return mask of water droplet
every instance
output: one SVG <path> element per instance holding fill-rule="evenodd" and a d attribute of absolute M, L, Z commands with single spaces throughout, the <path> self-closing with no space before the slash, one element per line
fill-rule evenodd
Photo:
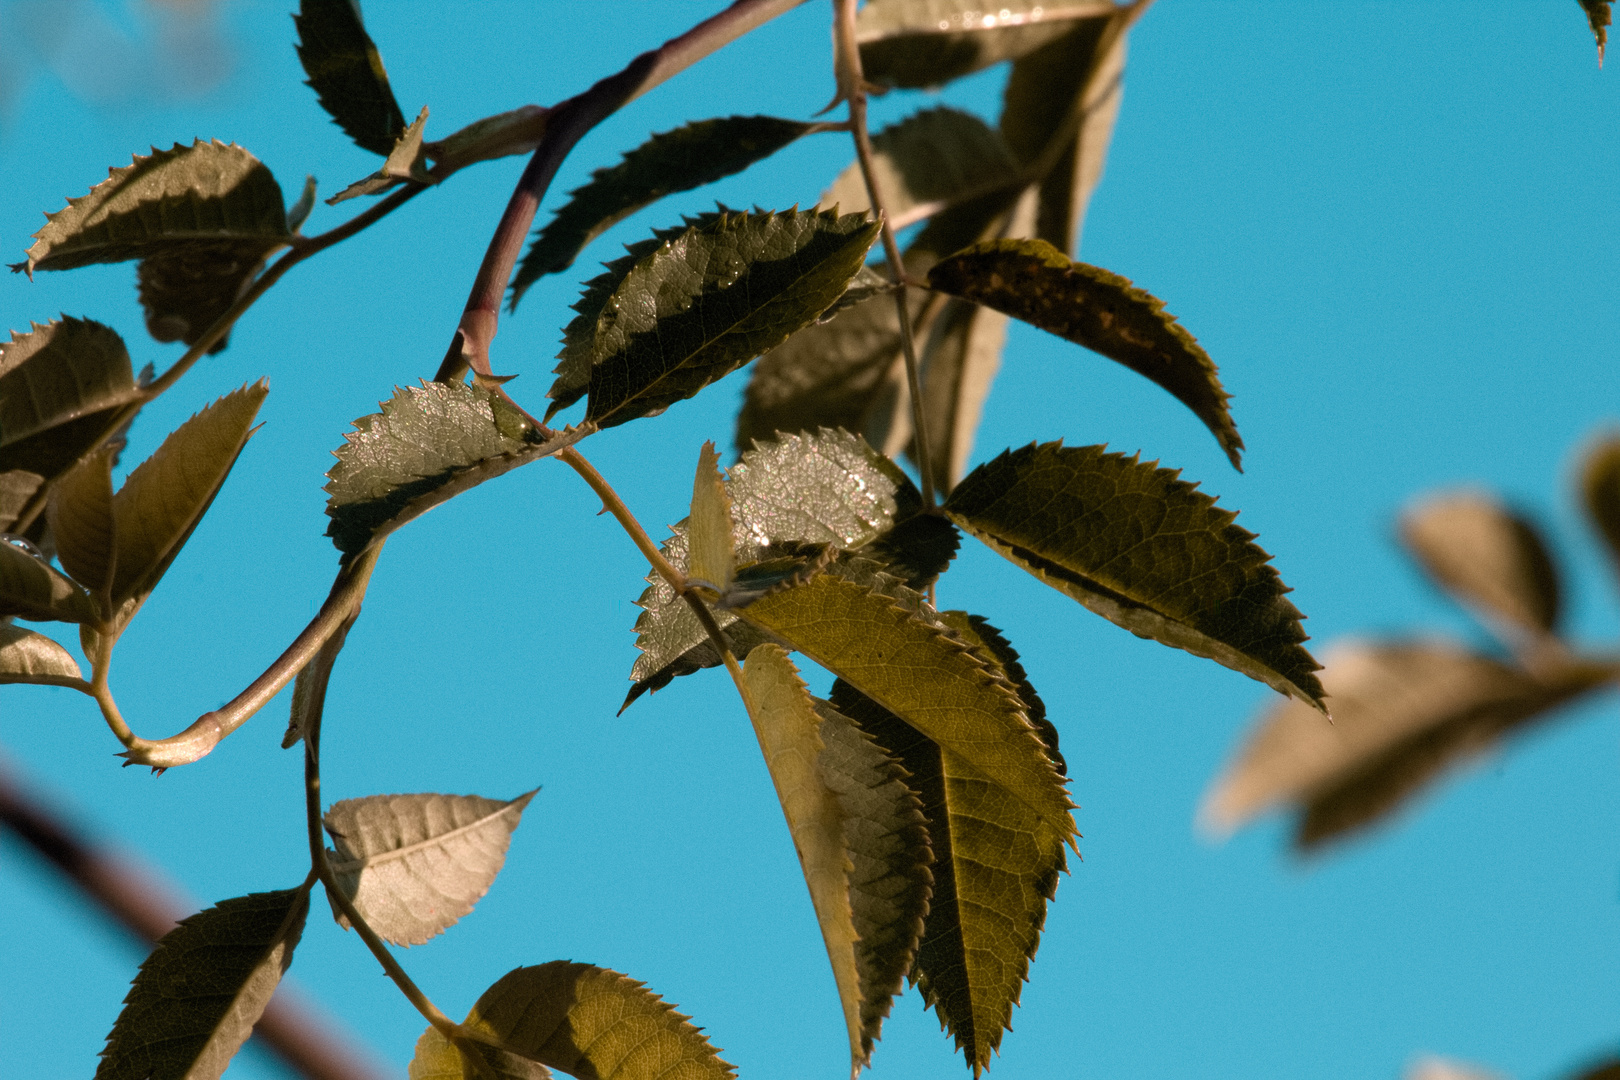
<path fill-rule="evenodd" d="M 0 540 L 20 549 L 33 557 L 43 559 L 44 555 L 34 544 L 23 536 L 6 533 L 0 533 Z"/>

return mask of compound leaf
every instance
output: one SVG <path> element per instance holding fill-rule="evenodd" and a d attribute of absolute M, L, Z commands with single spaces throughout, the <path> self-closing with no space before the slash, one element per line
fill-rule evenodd
<path fill-rule="evenodd" d="M 1259 719 L 1246 745 L 1212 788 L 1204 807 L 1205 821 L 1225 832 L 1279 804 L 1296 804 L 1303 812 L 1295 843 L 1306 849 L 1365 826 L 1394 810 L 1441 772 L 1489 749 L 1507 734 L 1614 676 L 1612 668 L 1572 661 L 1537 676 L 1444 643 L 1391 643 L 1346 646 L 1331 653 L 1322 677 L 1335 705 L 1332 724 L 1295 701 L 1278 704 Z"/>
<path fill-rule="evenodd" d="M 1059 874 L 1066 869 L 1065 841 L 1071 831 L 1059 830 L 1008 789 L 841 679 L 833 685 L 832 703 L 902 764 L 923 805 L 933 855 L 933 892 L 912 978 L 978 1076 L 1008 1028 L 1044 924 L 1047 903 L 1054 897 Z M 1047 764 L 1048 752 L 1021 739 L 1018 744 L 1035 765 Z"/>
<path fill-rule="evenodd" d="M 610 970 L 563 960 L 515 969 L 492 985 L 473 1007 L 464 1024 L 475 1032 L 487 1034 L 527 1059 L 587 1080 L 730 1080 L 736 1072 L 685 1017 L 640 982 Z M 477 1080 L 481 1072 L 464 1062 L 446 1038 L 431 1026 L 419 1040 L 409 1072 L 410 1080 Z M 502 1075 L 529 1076 L 533 1073 L 510 1072 Z"/>
<path fill-rule="evenodd" d="M 1446 590 L 1485 615 L 1490 622 L 1517 635 L 1538 638 L 1555 630 L 1560 610 L 1560 587 L 1555 563 L 1535 525 L 1485 494 L 1461 493 L 1429 498 L 1401 515 L 1399 530 L 1402 541 L 1427 573 Z"/>
<path fill-rule="evenodd" d="M 394 95 L 378 50 L 363 26 L 358 0 L 301 0 L 299 13 L 293 16 L 299 35 L 297 51 L 309 85 L 316 91 L 320 105 L 357 145 L 378 155 L 387 156 L 407 124 Z"/>
<path fill-rule="evenodd" d="M 281 189 L 268 168 L 246 150 L 233 144 L 198 140 L 189 146 L 176 145 L 145 157 L 136 156 L 131 166 L 109 170 L 109 178 L 47 219 L 25 261 L 13 269 L 64 270 L 95 263 L 110 263 L 151 256 L 173 256 L 191 244 L 236 245 L 245 255 L 258 258 L 290 237 Z"/>
<path fill-rule="evenodd" d="M 999 134 L 974 115 L 944 106 L 918 112 L 872 136 L 873 170 L 891 223 L 896 229 L 966 198 L 1020 184 L 1019 167 Z M 865 180 L 857 163 L 846 168 L 819 200 L 823 206 L 836 207 L 845 212 L 869 210 L 870 206 Z"/>
<path fill-rule="evenodd" d="M 132 599 L 138 605 L 152 591 L 213 501 L 253 431 L 253 421 L 269 390 L 262 380 L 219 398 L 170 434 L 154 454 L 132 471 L 112 502 L 117 551 L 111 598 L 116 606 Z"/>
<path fill-rule="evenodd" d="M 1233 523 L 1235 515 L 1171 471 L 1097 446 L 1072 448 L 1049 442 L 1006 452 L 975 470 L 951 494 L 944 507 L 952 521 L 1043 581 L 1133 633 L 1214 660 L 1321 708 L 1323 692 L 1313 672 L 1319 667 L 1300 643 L 1306 640 L 1298 611 L 1285 597 L 1287 590 L 1252 534 Z"/>
<path fill-rule="evenodd" d="M 327 531 L 346 562 L 399 527 L 464 490 L 532 460 L 541 439 L 536 428 L 491 392 L 464 384 L 425 383 L 420 387 L 398 388 L 378 413 L 360 417 L 335 454 L 339 461 L 329 471 L 327 512 L 331 519 Z"/>
<path fill-rule="evenodd" d="M 1194 338 L 1163 309 L 1163 303 L 1122 277 L 1088 264 L 1073 262 L 1045 241 L 1008 239 L 978 244 L 941 261 L 928 272 L 931 287 L 994 309 L 1111 358 L 1162 386 L 1195 413 L 1211 431 L 1235 467 L 1240 469 L 1243 444 L 1227 408 L 1228 395 L 1221 386 L 1214 363 Z"/>
<path fill-rule="evenodd" d="M 85 590 L 55 569 L 27 542 L 8 538 L 0 542 L 0 616 L 13 616 L 33 621 L 94 622 L 98 617 L 95 604 Z"/>
<path fill-rule="evenodd" d="M 1068 33 L 1076 18 L 1091 18 L 1112 13 L 1114 6 L 1109 0 L 1077 0 L 1035 3 L 1030 0 L 1009 0 L 990 9 L 977 0 L 877 0 L 864 6 L 857 18 L 857 36 L 865 76 L 878 83 L 896 88 L 931 88 L 997 63 L 1025 55 Z"/>
<path fill-rule="evenodd" d="M 860 268 L 880 226 L 859 215 L 790 211 L 782 213 L 722 213 L 708 225 L 691 227 L 637 263 L 608 298 L 595 327 L 587 418 L 605 428 L 660 412 L 783 341 L 831 307 Z"/>
<path fill-rule="evenodd" d="M 647 142 L 626 154 L 616 167 L 595 170 L 589 183 L 569 193 L 571 198 L 537 234 L 512 281 L 510 305 L 514 310 L 525 291 L 542 276 L 567 269 L 586 245 L 617 222 L 668 195 L 700 187 L 740 172 L 817 128 L 814 124 L 765 116 L 734 116 L 690 122 L 677 129 L 652 135 Z"/>
<path fill-rule="evenodd" d="M 68 651 L 52 639 L 44 635 L 12 625 L 0 626 L 0 683 L 26 683 L 35 681 L 37 677 L 64 678 L 82 678 L 81 672 L 76 662 Z"/>
<path fill-rule="evenodd" d="M 103 1052 L 95 1080 L 213 1080 L 221 1075 L 263 1011 L 290 962 L 308 913 L 308 890 L 301 888 L 233 898 L 187 918 L 160 940 L 155 950 L 142 964 Z"/>
<path fill-rule="evenodd" d="M 1063 780 L 1047 758 L 1016 691 L 995 666 L 934 617 L 920 598 L 896 583 L 862 584 L 834 573 L 823 573 L 804 584 L 766 595 L 738 611 L 744 619 L 805 654 L 980 771 L 1021 802 L 1064 840 L 1075 833 Z"/>
<path fill-rule="evenodd" d="M 42 456 L 18 445 L 48 430 L 115 409 L 132 402 L 138 396 L 130 359 L 121 337 L 111 328 L 93 321 L 65 317 L 47 324 L 33 324 L 28 334 L 12 334 L 10 341 L 0 345 L 0 460 L 9 468 L 25 468 Z M 50 475 L 73 464 L 88 446 L 76 444 L 53 459 L 67 458 Z"/>
<path fill-rule="evenodd" d="M 920 808 L 894 761 L 842 714 L 811 697 L 784 649 L 768 643 L 750 653 L 744 672 L 751 718 L 792 834 L 832 965 L 848 1029 L 853 1071 L 869 1063 L 873 1044 L 914 959 L 928 904 L 931 856 Z"/>
<path fill-rule="evenodd" d="M 112 586 L 117 553 L 111 472 L 116 450 L 103 448 L 63 475 L 51 491 L 47 507 L 47 517 L 61 566 L 80 584 L 93 593 L 99 593 Z"/>
<path fill-rule="evenodd" d="M 509 801 L 437 794 L 383 795 L 339 801 L 328 810 L 323 821 L 336 849 L 329 857 L 338 885 L 377 934 L 396 945 L 423 944 L 469 913 L 490 887 L 504 863 L 511 837 L 534 790 Z M 348 919 L 337 913 L 339 923 L 348 929 Z"/>

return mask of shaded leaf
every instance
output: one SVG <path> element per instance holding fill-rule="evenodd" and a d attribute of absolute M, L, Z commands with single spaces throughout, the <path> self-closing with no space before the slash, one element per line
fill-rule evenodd
<path fill-rule="evenodd" d="M 928 904 L 931 877 L 926 867 L 931 860 L 921 811 L 895 763 L 847 718 L 812 698 L 783 648 L 765 644 L 751 652 L 744 670 L 750 715 L 795 844 L 832 965 L 849 1036 L 853 1072 L 869 1062 L 873 1044 L 913 961 Z"/>
<path fill-rule="evenodd" d="M 589 183 L 569 193 L 571 198 L 538 233 L 513 278 L 510 304 L 514 310 L 525 291 L 542 276 L 567 269 L 586 245 L 611 226 L 670 194 L 694 189 L 740 172 L 817 128 L 813 124 L 765 116 L 731 116 L 687 123 L 680 128 L 653 135 L 612 168 L 595 170 Z"/>
<path fill-rule="evenodd" d="M 903 285 L 897 285 L 868 263 L 862 267 L 852 279 L 837 301 L 818 318 L 816 326 L 829 322 L 840 313 L 847 309 L 879 295 L 891 294 Z"/>
<path fill-rule="evenodd" d="M 97 617 L 95 605 L 88 594 L 78 585 L 57 571 L 28 544 L 26 548 L 12 537 L 0 541 L 0 616 L 13 616 L 33 621 L 94 622 Z"/>
<path fill-rule="evenodd" d="M 953 751 L 946 749 L 841 679 L 833 685 L 832 703 L 904 766 L 924 808 L 934 858 L 932 897 L 912 977 L 976 1075 L 987 1067 L 1017 1004 L 1060 873 L 1066 869 L 1065 841 L 1070 832 L 1054 828 L 1017 796 Z M 1018 744 L 1036 765 L 1046 761 L 1046 752 L 1022 739 Z"/>
<path fill-rule="evenodd" d="M 945 493 L 960 480 L 970 459 L 984 403 L 1000 364 L 1009 319 L 999 312 L 953 298 L 945 302 L 931 328 L 923 354 L 920 376 L 926 427 L 932 445 L 930 457 L 937 486 Z"/>
<path fill-rule="evenodd" d="M 624 245 L 627 254 L 603 264 L 606 272 L 585 282 L 583 295 L 570 307 L 577 313 L 564 328 L 561 349 L 554 372 L 557 376 L 546 395 L 553 400 L 544 418 L 547 423 L 559 411 L 570 406 L 586 395 L 589 389 L 594 358 L 596 325 L 608 300 L 633 267 L 643 258 L 658 250 L 662 243 L 679 235 L 681 230 L 654 230 L 654 237 Z"/>
<path fill-rule="evenodd" d="M 307 175 L 305 183 L 298 199 L 287 209 L 287 223 L 289 230 L 295 233 L 299 231 L 313 209 L 317 194 L 317 183 L 314 175 Z"/>
<path fill-rule="evenodd" d="M 1020 184 L 1019 167 L 999 134 L 974 115 L 948 107 L 935 107 L 914 114 L 872 135 L 873 171 L 891 223 L 897 229 L 965 198 Z M 858 163 L 851 163 L 822 196 L 819 204 L 847 213 L 871 209 L 865 179 Z"/>
<path fill-rule="evenodd" d="M 115 450 L 105 448 L 90 456 L 64 475 L 52 489 L 47 507 L 47 517 L 62 568 L 80 584 L 93 593 L 101 593 L 112 585 L 117 556 L 111 472 Z"/>
<path fill-rule="evenodd" d="M 1620 435 L 1608 434 L 1584 454 L 1580 480 L 1582 501 L 1589 520 L 1605 541 L 1611 558 L 1620 564 Z M 0 392 L 5 384 L 0 382 Z"/>
<path fill-rule="evenodd" d="M 381 404 L 381 412 L 359 418 L 335 454 L 339 460 L 329 471 L 327 514 L 332 518 L 326 532 L 347 561 L 394 530 L 461 491 L 525 463 L 541 440 L 537 429 L 487 391 L 464 384 L 424 383 L 421 387 L 396 388 L 393 398 Z"/>
<path fill-rule="evenodd" d="M 430 109 L 424 106 L 418 116 L 399 136 L 380 169 L 345 188 L 327 201 L 330 206 L 360 196 L 380 194 L 402 182 L 433 183 L 435 178 L 427 172 L 423 136 Z"/>
<path fill-rule="evenodd" d="M 25 683 L 33 681 L 36 677 L 83 678 L 76 662 L 66 649 L 47 636 L 12 625 L 0 626 L 0 683 Z"/>
<path fill-rule="evenodd" d="M 1250 532 L 1234 524 L 1235 515 L 1171 471 L 1097 446 L 1070 448 L 1049 442 L 1006 452 L 975 470 L 951 494 L 944 507 L 952 521 L 1043 581 L 1133 633 L 1213 660 L 1321 708 L 1322 689 L 1313 673 L 1319 667 L 1301 644 L 1306 638 L 1297 609 L 1284 597 L 1287 589 Z"/>
<path fill-rule="evenodd" d="M 728 1080 L 736 1074 L 689 1020 L 640 982 L 606 969 L 563 960 L 512 970 L 479 998 L 465 1021 L 466 1027 L 493 1037 L 529 1059 L 585 1080 Z M 410 1070 L 411 1080 L 472 1079 L 479 1074 L 464 1067 L 452 1045 L 431 1026 L 418 1042 Z"/>
<path fill-rule="evenodd" d="M 1015 690 L 996 668 L 936 618 L 919 597 L 897 584 L 862 585 L 833 573 L 824 573 L 803 585 L 765 596 L 739 611 L 743 618 L 819 663 L 953 753 L 958 754 L 1024 804 L 1064 839 L 1075 833 L 1063 781 L 1050 762 Z"/>
<path fill-rule="evenodd" d="M 688 529 L 688 539 L 691 551 L 688 575 L 713 587 L 714 592 L 723 593 L 730 587 L 735 566 L 734 529 L 731 500 L 718 468 L 719 456 L 712 442 L 704 442 L 696 472 Z"/>
<path fill-rule="evenodd" d="M 423 144 L 428 156 L 437 161 L 433 173 L 440 177 L 477 162 L 534 151 L 549 125 L 551 108 L 530 104 L 474 121 L 443 139 Z"/>
<path fill-rule="evenodd" d="M 1292 804 L 1304 811 L 1295 842 L 1306 848 L 1367 825 L 1390 812 L 1444 770 L 1486 750 L 1505 735 L 1613 676 L 1613 670 L 1575 662 L 1547 671 L 1542 678 L 1444 643 L 1388 643 L 1335 648 L 1322 677 L 1334 704 L 1333 723 L 1295 702 L 1280 703 L 1262 715 L 1247 743 L 1208 794 L 1203 816 L 1215 828 L 1226 832 L 1277 805 Z"/>
<path fill-rule="evenodd" d="M 256 277 L 277 244 L 268 242 L 228 240 L 175 243 L 141 260 L 137 272 L 138 292 L 149 334 L 159 342 L 181 341 L 188 346 L 195 344 L 220 317 L 231 307 Z M 228 346 L 228 333 L 208 349 L 214 355 Z"/>
<path fill-rule="evenodd" d="M 711 225 L 690 228 L 636 264 L 605 304 L 595 331 L 587 418 L 605 428 L 659 412 L 784 341 L 791 333 L 810 323 L 835 302 L 862 265 L 880 227 L 858 215 L 790 211 L 785 213 L 721 214 Z"/>
<path fill-rule="evenodd" d="M 22 513 L 44 482 L 43 476 L 24 470 L 10 470 L 0 474 L 0 532 L 10 531 L 19 519 Z"/>
<path fill-rule="evenodd" d="M 946 569 L 958 550 L 961 535 L 949 521 L 931 514 L 918 514 L 899 521 L 891 530 L 861 550 L 864 556 L 884 565 L 891 574 L 898 578 L 909 588 L 920 592 L 931 586 Z"/>
<path fill-rule="evenodd" d="M 1241 468 L 1242 441 L 1226 407 L 1229 396 L 1222 387 L 1213 361 L 1192 336 L 1163 309 L 1163 303 L 1124 278 L 1088 264 L 1073 262 L 1045 241 L 1036 240 L 1000 240 L 977 245 L 941 261 L 928 272 L 930 286 L 1002 312 L 1113 359 L 1160 385 L 1193 411 L 1217 439 L 1235 468 Z"/>
<path fill-rule="evenodd" d="M 1484 615 L 1495 626 L 1536 638 L 1555 630 L 1560 610 L 1560 587 L 1555 564 L 1535 525 L 1485 494 L 1461 493 L 1430 498 L 1403 513 L 1399 528 L 1401 539 L 1421 566 L 1438 584 Z"/>
<path fill-rule="evenodd" d="M 1060 775 L 1067 776 L 1066 761 L 1058 747 L 1058 732 L 1047 716 L 1045 705 L 1028 679 L 1017 652 L 1003 634 L 984 618 L 961 611 L 945 611 L 940 613 L 940 619 L 983 655 L 993 660 L 1003 676 L 1016 690 L 1032 726 L 1041 740 L 1047 755 Z"/>
<path fill-rule="evenodd" d="M 94 321 L 66 318 L 46 324 L 32 324 L 31 330 L 0 346 L 0 459 L 14 469 L 17 444 L 41 432 L 133 402 L 137 395 L 130 359 L 121 337 L 109 327 Z M 85 448 L 81 447 L 63 467 L 75 462 Z"/>
<path fill-rule="evenodd" d="M 407 124 L 392 91 L 380 54 L 364 28 L 357 0 L 301 0 L 299 13 L 293 16 L 299 35 L 297 51 L 309 84 L 316 92 L 321 106 L 358 146 L 386 157 Z"/>
<path fill-rule="evenodd" d="M 1004 93 L 1000 129 L 1012 153 L 1024 167 L 1043 170 L 1035 236 L 1066 252 L 1077 252 L 1087 204 L 1101 176 L 1122 97 L 1126 36 L 1122 23 L 1130 16 L 1118 12 L 1077 22 L 1066 35 L 1014 62 Z"/>
<path fill-rule="evenodd" d="M 891 87 L 918 88 L 937 86 L 996 63 L 1026 55 L 1068 32 L 1074 19 L 1108 14 L 1114 7 L 1108 0 L 1033 3 L 1029 0 L 1011 0 L 988 9 L 976 0 L 876 0 L 864 6 L 857 18 L 857 35 L 864 74 L 869 79 Z"/>
<path fill-rule="evenodd" d="M 246 150 L 233 144 L 201 140 L 135 158 L 131 166 L 109 170 L 109 178 L 47 219 L 28 252 L 27 262 L 13 269 L 56 270 L 177 253 L 192 244 L 236 244 L 261 256 L 290 237 L 282 193 L 270 170 Z"/>
<path fill-rule="evenodd" d="M 338 801 L 322 819 L 336 849 L 329 858 L 339 886 L 375 932 L 389 942 L 406 946 L 424 943 L 469 913 L 489 888 L 503 865 L 512 834 L 535 790 L 508 801 L 436 794 L 382 795 Z M 335 911 L 340 924 L 348 929 L 348 920 Z"/>
<path fill-rule="evenodd" d="M 155 452 L 131 473 L 112 501 L 117 546 L 116 569 L 110 595 L 115 606 L 133 600 L 137 608 L 160 580 L 216 496 L 254 428 L 252 424 L 269 388 L 262 380 L 217 399 L 170 434 Z M 134 613 L 132 608 L 119 613 L 124 622 Z"/>
<path fill-rule="evenodd" d="M 290 962 L 307 916 L 309 891 L 299 888 L 229 899 L 188 918 L 162 938 L 140 968 L 95 1074 L 98 1080 L 211 1080 L 221 1075 L 263 1011 Z"/>
<path fill-rule="evenodd" d="M 1578 0 L 1586 15 L 1596 41 L 1599 66 L 1602 66 L 1606 48 L 1607 28 L 1611 25 L 1612 17 L 1610 0 Z"/>

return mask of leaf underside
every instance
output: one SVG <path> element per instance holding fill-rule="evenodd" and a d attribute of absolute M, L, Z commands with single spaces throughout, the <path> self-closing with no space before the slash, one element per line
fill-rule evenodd
<path fill-rule="evenodd" d="M 81 678 L 81 672 L 76 662 L 68 651 L 49 637 L 17 626 L 0 626 L 0 683 L 28 682 L 34 676 Z"/>
<path fill-rule="evenodd" d="M 291 959 L 308 911 L 308 890 L 297 889 L 256 894 L 224 901 L 184 920 L 164 937 L 141 966 L 103 1053 L 95 1080 L 211 1080 L 221 1075 L 265 1008 Z"/>
<path fill-rule="evenodd" d="M 503 866 L 512 835 L 534 791 L 509 801 L 437 794 L 383 795 L 338 801 L 322 819 L 336 849 L 330 861 L 339 886 L 376 933 L 393 944 L 406 946 L 424 943 L 467 915 L 484 895 Z M 335 911 L 339 924 L 348 929 L 348 920 Z"/>
<path fill-rule="evenodd" d="M 9 541 L 0 541 L 0 616 L 12 616 L 33 621 L 94 622 L 97 617 L 95 605 L 83 589 L 58 571 L 36 553 Z"/>
<path fill-rule="evenodd" d="M 93 593 L 110 588 L 116 563 L 117 546 L 111 473 L 114 450 L 105 448 L 85 459 L 61 478 L 51 491 L 47 507 L 47 518 L 61 567 L 75 580 Z"/>
<path fill-rule="evenodd" d="M 1192 410 L 1216 438 L 1235 468 L 1241 468 L 1242 441 L 1226 407 L 1229 396 L 1222 387 L 1213 361 L 1192 336 L 1163 309 L 1163 303 L 1124 278 L 1088 264 L 1074 262 L 1042 240 L 1000 240 L 977 245 L 941 261 L 928 272 L 930 286 L 1004 313 L 1113 359 L 1161 386 Z"/>
<path fill-rule="evenodd" d="M 231 307 L 264 265 L 269 254 L 280 244 L 273 241 L 204 240 L 164 246 L 165 250 L 141 260 L 137 272 L 138 292 L 149 334 L 159 342 L 181 341 L 190 347 Z M 210 354 L 218 353 L 228 346 L 228 333 L 208 349 Z"/>
<path fill-rule="evenodd" d="M 595 170 L 589 183 L 575 190 L 537 235 L 521 262 L 512 282 L 510 304 L 514 310 L 526 290 L 541 277 L 567 269 L 586 245 L 617 222 L 668 195 L 700 187 L 739 172 L 773 154 L 815 128 L 813 124 L 765 116 L 734 116 L 690 122 L 679 128 L 651 136 L 646 143 L 627 153 L 616 167 Z"/>
<path fill-rule="evenodd" d="M 1323 693 L 1314 673 L 1319 666 L 1301 644 L 1306 639 L 1299 612 L 1286 598 L 1287 589 L 1252 534 L 1233 523 L 1235 515 L 1171 471 L 1097 446 L 1070 448 L 1049 442 L 1006 452 L 975 470 L 952 492 L 944 507 L 952 521 L 1043 581 L 1133 633 L 1211 659 L 1321 708 Z"/>
<path fill-rule="evenodd" d="M 38 455 L 30 455 L 17 445 L 33 436 L 132 402 L 137 394 L 130 358 L 121 337 L 109 327 L 92 321 L 66 317 L 47 324 L 33 324 L 29 333 L 12 335 L 10 341 L 0 345 L 0 464 L 7 468 L 24 468 L 37 463 Z M 87 447 L 75 446 L 60 467 L 70 466 Z"/>
<path fill-rule="evenodd" d="M 1019 184 L 1019 167 L 999 134 L 973 114 L 946 107 L 937 107 L 913 114 L 872 136 L 873 172 L 890 220 L 904 226 L 931 204 L 952 204 L 972 195 Z M 864 174 L 857 163 L 846 168 L 819 200 L 821 205 L 846 212 L 867 211 L 870 205 Z"/>
<path fill-rule="evenodd" d="M 687 1019 L 638 981 L 609 970 L 565 960 L 516 969 L 500 979 L 479 998 L 465 1022 L 469 1028 L 492 1036 L 530 1060 L 586 1080 L 730 1080 L 736 1073 Z M 452 1045 L 432 1026 L 420 1037 L 409 1072 L 410 1080 L 477 1080 L 481 1073 L 463 1063 Z"/>
<path fill-rule="evenodd" d="M 937 86 L 997 63 L 1029 54 L 1068 32 L 1074 19 L 1108 14 L 1114 6 L 1107 0 L 1032 3 L 1028 0 L 1010 0 L 989 9 L 977 0 L 893 0 L 867 4 L 858 15 L 856 27 L 864 76 L 875 82 L 896 88 L 923 88 Z"/>
<path fill-rule="evenodd" d="M 1543 538 L 1528 519 L 1513 513 L 1489 496 L 1467 492 L 1428 498 L 1402 515 L 1399 532 L 1403 543 L 1435 582 L 1471 607 L 1482 612 L 1490 622 L 1520 636 L 1538 637 L 1555 631 L 1562 604 L 1557 568 Z"/>
<path fill-rule="evenodd" d="M 320 105 L 357 145 L 379 155 L 388 156 L 407 123 L 392 91 L 380 54 L 363 26 L 358 4 L 350 0 L 301 0 L 299 13 L 293 16 L 299 35 L 297 51 L 309 85 L 316 91 Z"/>

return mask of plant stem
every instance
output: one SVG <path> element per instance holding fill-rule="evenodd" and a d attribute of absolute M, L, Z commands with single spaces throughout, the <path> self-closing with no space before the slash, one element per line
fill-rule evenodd
<path fill-rule="evenodd" d="M 889 277 L 898 287 L 894 293 L 912 415 L 914 445 L 923 499 L 929 510 L 937 504 L 931 446 L 923 404 L 919 370 L 908 304 L 903 261 L 874 170 L 873 154 L 868 130 L 866 89 L 855 31 L 856 0 L 835 0 L 834 42 L 840 94 L 846 95 L 852 136 L 872 210 L 881 222 L 881 236 Z"/>
<path fill-rule="evenodd" d="M 556 456 L 575 470 L 601 499 L 606 510 L 613 515 L 653 567 L 678 594 L 685 595 L 689 589 L 684 574 L 668 562 L 612 487 L 573 446 L 560 451 Z"/>
<path fill-rule="evenodd" d="M 731 6 L 657 48 L 640 54 L 618 73 L 601 80 L 587 90 L 556 105 L 548 115 L 546 129 L 517 184 L 484 255 L 455 334 L 434 380 L 447 383 L 463 378 L 469 368 L 485 380 L 492 376 L 488 351 L 498 329 L 499 312 L 519 251 L 543 196 L 561 164 L 583 136 L 623 106 L 727 44 L 800 4 L 804 0 L 737 0 Z"/>

